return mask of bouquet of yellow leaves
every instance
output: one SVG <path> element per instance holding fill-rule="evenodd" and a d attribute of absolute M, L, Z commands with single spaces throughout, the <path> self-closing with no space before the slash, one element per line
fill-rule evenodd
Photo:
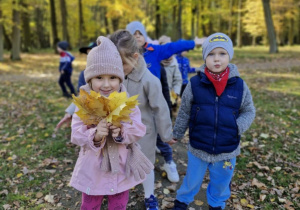
<path fill-rule="evenodd" d="M 107 122 L 109 122 L 117 126 L 121 126 L 121 122 L 132 122 L 129 115 L 133 112 L 132 109 L 138 105 L 137 95 L 128 98 L 126 92 L 122 92 L 118 93 L 116 91 L 112 93 L 107 97 L 101 95 L 101 94 L 91 90 L 90 94 L 84 90 L 80 89 L 79 97 L 73 96 L 73 103 L 80 109 L 75 113 L 78 115 L 85 125 L 97 125 L 101 120 L 105 118 Z"/>

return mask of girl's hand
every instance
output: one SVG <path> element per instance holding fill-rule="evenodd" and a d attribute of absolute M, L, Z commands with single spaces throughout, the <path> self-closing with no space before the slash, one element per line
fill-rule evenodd
<path fill-rule="evenodd" d="M 72 115 L 68 113 L 65 114 L 65 115 L 56 126 L 56 130 L 58 130 L 63 124 L 67 124 L 67 123 L 71 122 L 72 118 Z"/>
<path fill-rule="evenodd" d="M 202 46 L 202 45 L 207 37 L 198 38 L 197 35 L 194 40 L 196 46 Z"/>
<path fill-rule="evenodd" d="M 119 136 L 121 130 L 122 129 L 114 125 L 110 125 L 110 127 L 109 127 L 112 133 L 112 137 L 115 138 Z"/>
<path fill-rule="evenodd" d="M 97 147 L 96 145 L 99 145 L 100 146 L 102 142 L 101 142 L 103 138 L 107 136 L 109 133 L 109 128 L 108 124 L 105 119 L 104 119 L 100 121 L 97 126 L 97 130 L 93 141 L 94 141 L 94 145 Z"/>
<path fill-rule="evenodd" d="M 176 139 L 172 139 L 169 141 L 165 143 L 167 143 L 171 146 L 176 143 L 177 143 L 177 140 Z"/>

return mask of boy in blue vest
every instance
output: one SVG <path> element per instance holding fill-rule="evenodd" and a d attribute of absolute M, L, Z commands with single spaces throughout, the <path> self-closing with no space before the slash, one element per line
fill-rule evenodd
<path fill-rule="evenodd" d="M 250 126 L 254 119 L 255 115 L 255 109 L 250 91 L 247 85 L 240 77 L 237 68 L 234 64 L 229 63 L 232 58 L 234 53 L 231 39 L 226 35 L 222 33 L 216 33 L 209 36 L 203 43 L 203 57 L 205 64 L 201 66 L 197 75 L 191 78 L 183 94 L 181 105 L 175 124 L 173 134 L 174 140 L 181 139 L 184 135 L 185 131 L 189 126 L 189 136 L 190 140 L 189 144 L 187 173 L 180 188 L 177 192 L 176 200 L 174 202 L 174 210 L 185 210 L 194 199 L 194 196 L 199 192 L 206 170 L 209 170 L 210 180 L 207 189 L 207 200 L 210 210 L 220 210 L 225 208 L 226 201 L 230 196 L 230 185 L 236 161 L 236 156 L 240 155 L 240 137 Z"/>

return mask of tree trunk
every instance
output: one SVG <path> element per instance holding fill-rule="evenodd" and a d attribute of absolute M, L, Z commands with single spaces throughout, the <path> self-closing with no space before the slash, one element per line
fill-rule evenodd
<path fill-rule="evenodd" d="M 41 48 L 48 48 L 49 46 L 49 42 L 48 38 L 49 38 L 46 33 L 46 31 L 43 25 L 44 17 L 44 15 L 45 11 L 44 11 L 38 6 L 36 6 L 35 9 L 35 13 L 36 31 L 38 39 L 38 46 Z"/>
<path fill-rule="evenodd" d="M 55 52 L 56 53 L 57 53 L 57 49 L 56 46 L 59 40 L 57 30 L 56 14 L 55 7 L 55 2 L 54 0 L 50 0 L 50 6 L 51 20 L 52 36 L 53 40 L 52 41 L 52 46 Z"/>
<path fill-rule="evenodd" d="M 18 3 L 19 2 L 13 1 L 13 24 L 12 41 L 12 46 L 11 59 L 14 60 L 21 60 L 20 53 L 20 47 L 21 43 L 20 38 L 20 31 L 19 27 L 20 23 L 20 13 L 17 9 L 16 11 L 16 7 Z"/>
<path fill-rule="evenodd" d="M 297 44 L 300 44 L 300 5 L 299 3 L 298 10 L 298 33 L 296 33 L 297 35 Z"/>
<path fill-rule="evenodd" d="M 288 36 L 289 44 L 291 47 L 294 43 L 294 21 L 292 17 L 289 21 L 289 31 Z"/>
<path fill-rule="evenodd" d="M 256 36 L 252 36 L 252 46 L 256 46 Z"/>
<path fill-rule="evenodd" d="M 22 49 L 24 52 L 28 52 L 30 51 L 31 41 L 30 24 L 30 19 L 28 11 L 28 4 L 22 0 L 20 2 L 23 8 L 21 16 L 22 16 L 22 20 L 23 40 L 23 45 Z"/>
<path fill-rule="evenodd" d="M 191 38 L 193 39 L 195 36 L 195 18 L 197 10 L 197 5 L 193 5 L 191 10 L 192 14 L 191 21 Z"/>
<path fill-rule="evenodd" d="M 196 9 L 197 7 L 196 12 L 196 20 L 195 35 L 198 36 L 199 36 L 199 26 L 200 18 L 200 14 L 199 10 L 201 9 L 198 9 L 201 8 L 201 5 L 200 6 L 200 8 L 199 5 L 197 3 Z M 200 4 L 203 4 L 202 3 L 200 0 Z"/>
<path fill-rule="evenodd" d="M 78 0 L 79 8 L 79 46 L 82 46 L 82 40 L 84 35 L 83 35 L 85 31 L 83 16 L 82 7 L 82 0 Z"/>
<path fill-rule="evenodd" d="M 241 27 L 241 14 L 242 4 L 242 0 L 239 0 L 238 3 L 238 19 L 237 34 L 237 47 L 241 48 L 240 47 L 242 46 L 241 39 L 241 30 L 242 32 Z"/>
<path fill-rule="evenodd" d="M 115 31 L 119 29 L 119 18 L 113 18 L 111 19 L 112 23 L 113 31 Z"/>
<path fill-rule="evenodd" d="M 269 50 L 270 53 L 278 53 L 278 47 L 277 47 L 275 31 L 271 14 L 270 1 L 271 0 L 262 0 L 263 2 L 263 6 L 265 19 L 267 30 L 269 42 L 270 49 Z"/>
<path fill-rule="evenodd" d="M 110 30 L 108 29 L 110 29 L 109 24 L 108 17 L 107 19 L 106 12 L 107 12 L 105 7 L 102 7 L 104 16 L 104 21 L 105 27 L 106 31 L 105 29 L 107 35 L 110 34 Z"/>
<path fill-rule="evenodd" d="M 161 23 L 159 10 L 160 10 L 159 4 L 159 0 L 156 0 L 155 4 L 156 8 L 155 23 L 156 21 L 155 26 L 156 39 L 158 39 L 160 37 L 161 31 L 160 32 L 161 27 Z"/>
<path fill-rule="evenodd" d="M 232 31 L 232 21 L 233 17 L 232 19 L 233 11 L 232 12 L 233 4 L 233 0 L 230 0 L 229 7 L 229 15 L 228 30 L 228 36 L 231 37 Z"/>
<path fill-rule="evenodd" d="M 3 24 L 1 20 L 0 23 L 0 61 L 3 61 L 3 53 L 4 49 L 3 40 L 3 33 L 4 35 L 3 30 Z M 1 0 L 0 1 L 0 19 L 2 19 L 2 7 L 1 2 L 2 4 Z"/>
<path fill-rule="evenodd" d="M 174 5 L 172 11 L 172 37 L 171 35 L 172 40 L 174 40 L 178 39 L 178 36 L 176 35 L 177 33 L 176 24 L 177 26 L 177 20 L 176 22 L 177 18 L 177 7 L 178 6 Z"/>
<path fill-rule="evenodd" d="M 4 25 L 2 25 L 4 38 L 5 42 L 4 43 L 4 49 L 11 50 L 12 48 L 12 43 L 10 39 L 10 38 L 6 32 Z"/>
<path fill-rule="evenodd" d="M 182 0 L 178 0 L 178 20 L 177 24 L 178 32 L 178 39 L 181 39 L 182 37 L 182 29 L 181 25 L 182 19 L 181 17 L 182 13 L 182 3 L 181 5 Z"/>
<path fill-rule="evenodd" d="M 61 14 L 62 21 L 63 35 L 63 40 L 66 40 L 69 44 L 70 47 L 70 43 L 68 31 L 67 16 L 68 16 L 67 11 L 65 0 L 60 0 Z"/>

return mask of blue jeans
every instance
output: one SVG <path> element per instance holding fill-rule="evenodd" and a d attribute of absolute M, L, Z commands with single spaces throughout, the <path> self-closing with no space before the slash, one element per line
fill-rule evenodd
<path fill-rule="evenodd" d="M 188 205 L 189 203 L 193 202 L 195 196 L 199 191 L 201 187 L 204 176 L 207 169 L 209 170 L 210 181 L 207 188 L 207 201 L 210 206 L 215 207 L 220 207 L 224 209 L 226 204 L 226 200 L 229 199 L 231 193 L 230 190 L 230 185 L 233 174 L 236 161 L 236 157 L 230 160 L 231 166 L 227 166 L 223 168 L 225 161 L 221 161 L 214 163 L 210 163 L 206 162 L 195 156 L 188 150 L 188 161 L 187 172 L 185 176 L 182 184 L 178 190 L 177 193 L 176 199 Z"/>
<path fill-rule="evenodd" d="M 162 141 L 159 135 L 158 134 L 157 139 L 156 145 L 161 152 L 161 154 L 164 158 L 165 162 L 169 163 L 169 162 L 173 160 L 172 155 L 172 149 L 169 144 L 166 143 Z"/>

